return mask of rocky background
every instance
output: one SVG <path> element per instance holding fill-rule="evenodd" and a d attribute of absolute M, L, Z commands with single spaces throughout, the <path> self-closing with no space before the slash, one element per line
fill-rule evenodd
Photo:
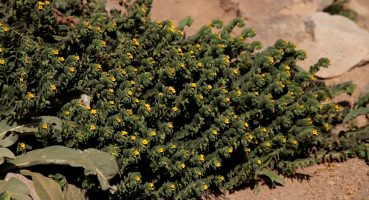
<path fill-rule="evenodd" d="M 254 39 L 261 41 L 264 47 L 271 45 L 278 39 L 293 41 L 299 48 L 306 50 L 308 58 L 299 64 L 306 70 L 321 57 L 329 57 L 332 67 L 319 71 L 316 75 L 330 85 L 352 80 L 358 86 L 353 96 L 343 96 L 338 98 L 353 101 L 363 93 L 369 92 L 369 0 L 349 0 L 347 8 L 356 12 L 358 16 L 355 22 L 345 17 L 338 15 L 330 15 L 322 11 L 334 0 L 154 0 L 151 17 L 156 20 L 172 19 L 176 23 L 190 15 L 194 20 L 193 25 L 186 29 L 186 34 L 191 35 L 205 25 L 217 18 L 227 22 L 236 17 L 241 17 L 245 19 L 248 27 L 253 27 L 258 35 Z M 299 172 L 310 176 L 285 177 L 285 186 L 271 189 L 264 185 L 260 187 L 260 192 L 257 194 L 249 188 L 246 188 L 219 198 L 234 200 L 249 200 L 253 199 L 268 200 L 295 200 L 299 199 L 308 200 L 349 200 L 353 199 L 362 200 L 369 200 L 369 166 L 360 160 L 352 159 L 342 163 L 318 165 L 299 170 Z M 119 8 L 123 10 L 119 5 L 117 0 L 106 0 L 107 9 Z M 369 123 L 364 120 L 358 123 Z"/>

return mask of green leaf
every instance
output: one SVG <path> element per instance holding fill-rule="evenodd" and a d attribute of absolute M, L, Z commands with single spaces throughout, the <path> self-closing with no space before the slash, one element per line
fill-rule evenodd
<path fill-rule="evenodd" d="M 67 200 L 71 199 L 72 200 L 85 200 L 85 191 L 81 191 L 83 190 L 79 188 L 72 184 L 68 184 L 68 182 L 65 187 L 63 192 L 64 196 L 65 199 Z"/>
<path fill-rule="evenodd" d="M 20 180 L 16 178 L 13 177 L 8 180 L 1 180 L 0 183 L 0 191 L 1 193 L 5 192 L 9 192 L 11 199 L 26 200 L 31 200 L 31 198 L 29 195 L 29 189 L 25 183 Z"/>
<path fill-rule="evenodd" d="M 30 175 L 34 184 L 35 190 L 38 195 L 40 199 L 55 200 L 63 200 L 63 194 L 60 185 L 56 182 L 50 178 L 46 177 L 39 173 L 32 172 L 27 170 L 23 170 L 22 173 L 26 175 Z"/>
<path fill-rule="evenodd" d="M 10 135 L 4 139 L 0 140 L 0 147 L 8 147 L 12 145 L 16 142 L 17 142 L 18 138 L 18 135 L 16 134 L 12 134 Z"/>
<path fill-rule="evenodd" d="M 0 163 L 1 165 L 4 161 L 4 158 L 13 159 L 15 158 L 15 156 L 13 152 L 6 148 L 0 148 Z"/>
<path fill-rule="evenodd" d="M 6 171 L 10 170 L 14 168 L 22 168 L 29 167 L 42 164 L 42 165 L 49 164 L 65 165 L 69 165 L 73 167 L 80 167 L 84 168 L 85 175 L 96 175 L 100 183 L 101 188 L 104 190 L 110 189 L 114 191 L 116 188 L 109 186 L 109 180 L 115 176 L 119 172 L 119 168 L 116 162 L 115 157 L 106 152 L 101 151 L 96 149 L 89 149 L 82 151 L 76 150 L 62 146 L 52 146 L 41 149 L 34 150 L 22 155 L 18 156 L 13 160 L 10 160 L 7 165 L 3 167 L 0 171 L 0 173 Z"/>
<path fill-rule="evenodd" d="M 10 192 L 6 191 L 0 194 L 0 200 L 11 200 L 10 196 Z"/>
<path fill-rule="evenodd" d="M 269 179 L 270 182 L 274 185 L 275 185 L 275 183 L 282 185 L 284 185 L 284 181 L 283 178 L 282 178 L 275 173 L 268 169 L 264 168 L 261 172 L 258 173 L 259 176 L 264 176 Z"/>
<path fill-rule="evenodd" d="M 357 102 L 356 105 L 356 107 L 362 107 L 369 103 L 369 93 L 365 94 L 365 95 L 360 97 Z"/>
<path fill-rule="evenodd" d="M 346 116 L 343 121 L 343 123 L 345 123 L 360 115 L 364 115 L 369 114 L 369 108 L 360 108 L 352 110 L 346 115 Z"/>
<path fill-rule="evenodd" d="M 179 24 L 178 28 L 181 29 L 182 29 L 186 26 L 191 26 L 193 22 L 193 19 L 189 16 L 185 18 L 180 21 Z"/>

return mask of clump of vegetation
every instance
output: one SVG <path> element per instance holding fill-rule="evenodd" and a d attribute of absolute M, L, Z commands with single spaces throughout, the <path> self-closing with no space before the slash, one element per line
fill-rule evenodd
<path fill-rule="evenodd" d="M 331 128 L 342 121 L 350 108 L 328 101 L 341 92 L 352 92 L 353 87 L 349 82 L 329 88 L 313 75 L 322 67 L 328 67 L 330 61 L 322 59 L 308 71 L 303 71 L 296 62 L 305 58 L 305 52 L 296 49 L 292 43 L 279 40 L 272 46 L 262 51 L 260 42 L 249 42 L 248 38 L 255 36 L 254 29 L 247 28 L 239 35 L 233 36 L 231 32 L 236 27 L 244 27 L 242 19 L 236 19 L 225 25 L 219 19 L 203 27 L 194 36 L 186 36 L 182 29 L 193 22 L 190 18 L 183 19 L 177 28 L 170 20 L 158 22 L 150 20 L 149 16 L 152 0 L 138 0 L 131 4 L 123 4 L 129 12 L 122 14 L 116 10 L 106 13 L 103 4 L 98 1 L 89 1 L 86 5 L 80 0 L 56 1 L 14 0 L 0 0 L 0 14 L 2 21 L 0 28 L 1 47 L 0 60 L 0 85 L 7 90 L 7 95 L 0 96 L 2 117 L 22 121 L 43 115 L 55 116 L 62 120 L 62 126 L 57 128 L 51 123 L 41 123 L 35 135 L 37 139 L 29 146 L 33 149 L 53 145 L 61 145 L 78 149 L 95 148 L 108 152 L 117 158 L 120 171 L 119 176 L 111 182 L 118 190 L 108 196 L 113 199 L 181 199 L 198 198 L 210 191 L 215 192 L 234 189 L 244 184 L 257 182 L 261 178 L 273 184 L 280 182 L 275 173 L 293 174 L 297 168 L 328 160 L 345 158 L 364 151 L 359 140 L 354 136 L 341 139 L 347 141 L 356 140 L 355 145 L 346 147 L 336 144 L 330 134 Z M 95 183 L 85 182 L 84 188 L 98 187 Z"/>
<path fill-rule="evenodd" d="M 348 6 L 344 5 L 349 1 L 347 0 L 334 0 L 333 3 L 323 10 L 323 11 L 333 15 L 341 15 L 350 19 L 354 21 L 356 21 L 358 16 L 356 12 L 346 7 Z"/>

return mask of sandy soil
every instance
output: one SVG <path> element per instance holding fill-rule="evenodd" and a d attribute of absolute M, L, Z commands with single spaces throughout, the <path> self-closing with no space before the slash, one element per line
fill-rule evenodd
<path fill-rule="evenodd" d="M 342 163 L 335 163 L 329 166 L 326 164 L 318 165 L 299 170 L 299 172 L 310 176 L 309 180 L 300 181 L 296 179 L 285 178 L 285 186 L 280 186 L 272 190 L 265 185 L 260 187 L 260 192 L 256 194 L 248 188 L 243 189 L 227 195 L 222 198 L 232 200 L 250 200 L 254 199 L 267 200 L 296 200 L 300 199 L 307 200 L 369 200 L 369 167 L 364 161 L 356 159 L 351 159 Z M 209 24 L 214 18 L 220 18 L 226 22 L 237 16 L 242 10 L 234 9 L 228 0 L 154 0 L 152 14 L 152 18 L 158 20 L 171 19 L 176 23 L 187 16 L 192 16 L 194 20 L 193 26 L 185 31 L 189 34 L 196 32 L 203 25 Z M 357 85 L 357 89 L 352 97 L 342 97 L 352 101 L 365 92 L 369 92 L 369 63 L 351 70 L 343 75 L 333 79 L 325 81 L 331 85 L 347 81 L 352 81 Z M 350 7 L 359 13 L 358 24 L 369 31 L 369 0 L 351 0 Z M 259 14 L 259 16 L 273 15 L 271 11 L 276 4 L 271 3 L 263 6 L 258 0 L 254 0 L 250 5 L 255 10 L 265 10 L 265 12 Z M 114 0 L 107 0 L 112 5 L 117 5 Z M 300 7 L 298 12 L 303 12 L 305 7 Z M 266 38 L 266 43 L 270 43 L 271 38 Z M 251 17 L 257 14 L 251 12 Z M 253 22 L 257 25 L 257 20 Z M 261 30 L 261 35 L 265 36 Z"/>

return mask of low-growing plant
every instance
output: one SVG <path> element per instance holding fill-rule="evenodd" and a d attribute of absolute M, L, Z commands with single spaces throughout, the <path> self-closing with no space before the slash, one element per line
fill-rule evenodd
<path fill-rule="evenodd" d="M 78 149 L 95 148 L 109 152 L 117 158 L 120 169 L 120 177 L 116 181 L 117 191 L 108 197 L 112 199 L 184 199 L 199 198 L 206 193 L 234 189 L 244 184 L 257 182 L 261 178 L 276 184 L 281 183 L 275 173 L 293 174 L 297 168 L 342 157 L 342 146 L 336 146 L 330 134 L 331 129 L 343 120 L 349 108 L 330 102 L 331 98 L 342 92 L 352 93 L 352 84 L 347 83 L 330 88 L 313 75 L 322 67 L 328 67 L 330 61 L 322 59 L 308 71 L 301 70 L 297 62 L 306 58 L 305 51 L 297 50 L 291 42 L 279 40 L 271 47 L 261 50 L 260 42 L 248 40 L 256 34 L 253 29 L 247 28 L 239 35 L 232 35 L 233 28 L 245 26 L 243 20 L 237 18 L 225 25 L 219 20 L 204 26 L 194 35 L 188 37 L 183 31 L 185 26 L 191 25 L 191 18 L 183 19 L 177 27 L 169 20 L 159 22 L 151 20 L 149 16 L 152 0 L 138 0 L 131 4 L 124 3 L 128 13 L 122 14 L 116 10 L 106 13 L 103 4 L 97 1 L 70 0 L 66 1 L 0 0 L 0 14 L 2 21 L 0 29 L 1 46 L 0 61 L 0 86 L 11 86 L 12 95 L 0 98 L 7 108 L 1 115 L 19 120 L 36 115 L 48 115 L 57 116 L 63 120 L 62 131 L 56 131 L 48 122 L 41 125 L 37 134 L 38 140 L 45 146 L 56 144 Z M 350 156 L 355 156 L 357 152 L 353 150 Z M 338 154 L 331 154 L 336 149 Z"/>

